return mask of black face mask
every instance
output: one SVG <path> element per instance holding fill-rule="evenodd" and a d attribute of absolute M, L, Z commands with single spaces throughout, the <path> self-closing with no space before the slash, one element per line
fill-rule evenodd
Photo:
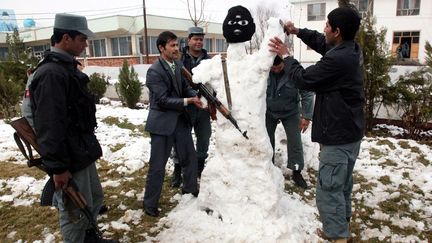
<path fill-rule="evenodd" d="M 238 43 L 247 41 L 251 40 L 251 38 L 255 31 L 255 24 L 251 15 L 249 11 L 241 5 L 230 8 L 226 17 L 223 23 L 223 34 L 226 39 L 228 43 Z"/>

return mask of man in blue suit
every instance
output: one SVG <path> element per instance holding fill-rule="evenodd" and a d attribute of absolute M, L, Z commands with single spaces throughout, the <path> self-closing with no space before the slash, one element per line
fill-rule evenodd
<path fill-rule="evenodd" d="M 183 79 L 180 71 L 183 64 L 178 59 L 180 54 L 176 35 L 169 31 L 160 33 L 156 42 L 157 47 L 160 53 L 160 58 L 148 69 L 146 80 L 146 84 L 150 92 L 150 109 L 147 120 L 146 129 L 150 134 L 151 138 L 151 151 L 143 204 L 146 214 L 155 217 L 159 216 L 158 205 L 164 179 L 165 171 L 165 167 L 171 150 L 174 144 L 178 158 L 184 174 L 184 180 L 182 194 L 191 193 L 195 196 L 198 196 L 197 177 L 197 159 L 193 143 L 190 120 L 185 110 L 186 106 L 192 104 L 201 109 L 203 104 L 185 79 Z"/>

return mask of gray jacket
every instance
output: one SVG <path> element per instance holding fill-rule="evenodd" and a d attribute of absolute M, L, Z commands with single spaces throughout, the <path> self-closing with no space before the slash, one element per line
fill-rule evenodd
<path fill-rule="evenodd" d="M 176 66 L 175 73 L 173 73 L 168 65 L 163 59 L 159 58 L 149 69 L 146 76 L 146 85 L 150 92 L 150 108 L 145 129 L 149 132 L 160 135 L 170 135 L 174 132 L 177 122 L 179 116 L 183 114 L 187 117 L 187 114 L 185 113 L 184 98 L 196 96 L 196 93 L 182 76 L 179 69 L 184 65 L 179 61 L 175 61 Z"/>
<path fill-rule="evenodd" d="M 283 118 L 291 116 L 300 112 L 300 108 L 302 117 L 306 119 L 311 120 L 313 115 L 313 101 L 314 93 L 309 91 L 300 90 L 296 88 L 294 82 L 291 81 L 287 72 L 286 73 L 287 65 L 280 73 L 270 72 L 267 84 L 266 98 L 267 110 L 266 112 L 277 118 Z M 299 105 L 301 100 L 301 106 Z"/>

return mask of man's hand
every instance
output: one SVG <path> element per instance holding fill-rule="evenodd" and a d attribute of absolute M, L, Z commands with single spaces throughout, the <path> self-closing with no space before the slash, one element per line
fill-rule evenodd
<path fill-rule="evenodd" d="M 270 43 L 268 44 L 270 49 L 270 51 L 275 53 L 281 57 L 285 56 L 289 54 L 289 52 L 287 47 L 280 38 L 276 37 L 270 39 Z"/>
<path fill-rule="evenodd" d="M 302 118 L 300 119 L 299 128 L 302 133 L 304 133 L 306 131 L 310 123 L 310 120 L 309 120 Z"/>
<path fill-rule="evenodd" d="M 188 104 L 192 104 L 199 108 L 203 108 L 203 104 L 201 100 L 196 96 L 194 97 L 187 98 L 187 102 Z"/>
<path fill-rule="evenodd" d="M 290 21 L 289 21 L 284 25 L 284 29 L 287 33 L 292 34 L 298 35 L 297 34 L 299 33 L 299 29 L 295 27 L 293 23 Z"/>
<path fill-rule="evenodd" d="M 65 189 L 67 186 L 70 178 L 72 178 L 72 176 L 70 172 L 68 171 L 66 171 L 60 174 L 54 174 L 53 177 L 54 182 L 55 186 L 56 191 L 57 190 L 61 189 Z"/>

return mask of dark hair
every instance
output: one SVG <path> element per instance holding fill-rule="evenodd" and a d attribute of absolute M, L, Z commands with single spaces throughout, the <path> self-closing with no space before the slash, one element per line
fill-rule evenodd
<path fill-rule="evenodd" d="M 283 62 L 283 59 L 278 55 L 276 55 L 274 59 L 273 66 L 274 66 L 278 65 Z"/>
<path fill-rule="evenodd" d="M 162 45 L 164 47 L 166 46 L 167 42 L 169 42 L 171 40 L 176 40 L 177 38 L 177 37 L 173 32 L 167 31 L 163 31 L 165 32 L 160 33 L 156 41 L 156 46 L 160 54 L 159 46 Z"/>
<path fill-rule="evenodd" d="M 339 28 L 343 40 L 354 40 L 355 35 L 359 28 L 361 19 L 358 12 L 355 9 L 347 7 L 340 7 L 331 11 L 327 16 L 328 22 L 331 27 L 333 32 L 336 31 L 336 28 Z"/>
<path fill-rule="evenodd" d="M 80 34 L 81 34 L 80 32 L 73 30 L 69 30 L 54 28 L 53 34 L 50 40 L 51 40 L 51 44 L 59 43 L 61 41 L 64 34 L 67 34 L 73 39 Z"/>

